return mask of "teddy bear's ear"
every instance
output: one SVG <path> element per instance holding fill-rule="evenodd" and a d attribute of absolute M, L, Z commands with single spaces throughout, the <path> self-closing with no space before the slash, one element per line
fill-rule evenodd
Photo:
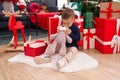
<path fill-rule="evenodd" d="M 58 30 L 66 30 L 66 27 L 62 26 L 58 26 Z"/>

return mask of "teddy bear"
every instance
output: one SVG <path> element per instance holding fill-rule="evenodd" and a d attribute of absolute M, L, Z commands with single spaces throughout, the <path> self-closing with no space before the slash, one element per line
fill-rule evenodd
<path fill-rule="evenodd" d="M 55 48 L 56 50 L 57 45 L 60 45 L 59 53 L 62 57 L 63 56 L 66 54 L 66 40 L 68 43 L 72 43 L 72 38 L 70 36 L 66 35 L 64 31 L 66 30 L 66 27 L 61 26 L 57 27 L 59 28 L 57 33 L 56 34 L 52 34 L 50 37 L 52 41 L 53 39 L 53 41 L 49 47 L 48 50 L 51 54 L 54 54 L 55 52 Z"/>

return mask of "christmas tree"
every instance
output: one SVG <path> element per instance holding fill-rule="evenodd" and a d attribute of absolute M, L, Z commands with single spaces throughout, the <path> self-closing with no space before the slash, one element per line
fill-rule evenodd
<path fill-rule="evenodd" d="M 100 8 L 99 5 L 98 7 L 99 3 L 104 2 L 111 2 L 113 0 L 70 0 L 70 2 L 77 2 L 82 4 L 82 16 L 83 14 L 83 13 L 88 12 L 93 12 L 93 13 L 95 17 L 99 17 L 99 12 Z"/>

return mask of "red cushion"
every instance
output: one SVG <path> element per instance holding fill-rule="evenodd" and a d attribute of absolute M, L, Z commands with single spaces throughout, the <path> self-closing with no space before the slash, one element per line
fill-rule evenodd
<path fill-rule="evenodd" d="M 29 11 L 32 12 L 38 12 L 36 13 L 40 12 L 41 8 L 40 4 L 36 2 L 34 2 L 30 4 L 29 7 Z"/>
<path fill-rule="evenodd" d="M 20 5 L 18 6 L 21 11 L 25 11 L 23 10 L 27 7 L 24 5 Z"/>

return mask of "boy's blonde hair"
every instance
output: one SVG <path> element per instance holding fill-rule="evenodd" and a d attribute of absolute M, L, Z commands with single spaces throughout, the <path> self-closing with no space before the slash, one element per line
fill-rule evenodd
<path fill-rule="evenodd" d="M 75 16 L 74 11 L 71 9 L 66 9 L 62 14 L 62 19 L 67 19 L 76 17 Z"/>

